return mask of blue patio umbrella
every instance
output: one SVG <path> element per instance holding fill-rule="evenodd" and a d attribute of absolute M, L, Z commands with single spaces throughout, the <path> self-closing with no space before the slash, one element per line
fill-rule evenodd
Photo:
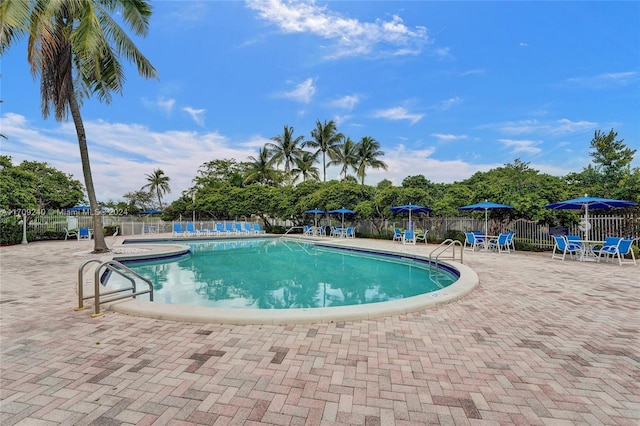
<path fill-rule="evenodd" d="M 317 215 L 325 213 L 325 211 L 315 208 L 317 209 L 313 209 L 305 211 L 304 213 L 310 214 L 314 214 L 314 223 L 317 228 Z"/>
<path fill-rule="evenodd" d="M 409 204 L 391 207 L 390 210 L 395 213 L 400 213 L 409 212 L 409 229 L 413 229 L 413 223 L 411 220 L 411 216 L 412 212 L 420 213 L 421 212 L 428 212 L 432 210 L 429 207 L 417 205 Z"/>
<path fill-rule="evenodd" d="M 480 211 L 484 210 L 485 214 L 485 220 L 484 235 L 488 235 L 488 209 L 513 209 L 513 207 L 508 205 L 489 202 L 486 199 L 485 202 L 482 202 L 470 205 L 464 206 L 459 208 L 459 210 L 465 210 Z"/>
<path fill-rule="evenodd" d="M 554 209 L 585 210 L 585 215 L 580 227 L 585 232 L 585 240 L 589 240 L 589 232 L 591 228 L 591 224 L 589 222 L 589 209 L 607 209 L 614 208 L 629 207 L 638 205 L 637 203 L 630 201 L 604 198 L 589 197 L 586 193 L 584 197 L 562 201 L 545 205 L 544 208 Z"/>
<path fill-rule="evenodd" d="M 347 214 L 355 214 L 355 212 L 351 210 L 347 209 L 343 207 L 343 208 L 332 210 L 327 213 L 334 214 L 341 214 L 342 216 L 342 228 L 344 228 L 344 215 Z"/>

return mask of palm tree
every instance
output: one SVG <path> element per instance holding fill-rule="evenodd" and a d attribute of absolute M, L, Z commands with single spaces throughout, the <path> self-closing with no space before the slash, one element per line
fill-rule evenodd
<path fill-rule="evenodd" d="M 313 153 L 306 151 L 302 151 L 302 154 L 294 159 L 295 166 L 292 170 L 292 174 L 294 175 L 294 180 L 301 176 L 303 181 L 310 179 L 315 180 L 319 180 L 319 169 L 314 165 L 317 160 L 317 153 Z"/>
<path fill-rule="evenodd" d="M 0 7 L 0 54 L 22 35 L 28 34 L 27 57 L 32 73 L 41 77 L 42 114 L 45 119 L 49 116 L 50 108 L 54 110 L 56 121 L 64 121 L 71 114 L 76 129 L 85 184 L 93 217 L 94 241 L 94 253 L 101 253 L 109 251 L 104 238 L 102 223 L 92 177 L 85 130 L 80 111 L 80 101 L 84 98 L 96 94 L 99 100 L 109 103 L 111 99 L 111 92 L 121 93 L 125 78 L 124 69 L 119 60 L 119 54 L 135 63 L 141 75 L 148 78 L 156 76 L 156 70 L 139 51 L 117 22 L 125 22 L 135 34 L 145 36 L 148 31 L 151 8 L 147 0 L 114 0 L 110 1 L 94 0 L 33 0 L 29 1 L 5 1 Z M 116 20 L 110 15 L 118 15 Z"/>
<path fill-rule="evenodd" d="M 247 164 L 247 168 L 245 176 L 244 183 L 247 184 L 255 182 L 266 185 L 279 183 L 279 173 L 274 167 L 275 160 L 270 155 L 269 151 L 265 146 L 259 150 L 257 158 L 253 156 L 247 157 L 251 162 Z"/>
<path fill-rule="evenodd" d="M 171 191 L 169 184 L 170 178 L 164 174 L 164 171 L 160 169 L 155 169 L 152 174 L 146 174 L 147 180 L 149 183 L 143 186 L 142 189 L 147 189 L 151 192 L 156 192 L 160 210 L 163 210 L 162 201 L 162 194 L 170 193 Z"/>
<path fill-rule="evenodd" d="M 282 135 L 275 136 L 270 139 L 277 143 L 268 143 L 264 145 L 269 148 L 275 161 L 278 165 L 284 162 L 284 170 L 287 175 L 290 171 L 291 163 L 294 163 L 294 158 L 300 154 L 302 149 L 297 145 L 302 142 L 304 138 L 303 136 L 293 137 L 294 129 L 295 128 L 285 125 L 284 130 Z"/>
<path fill-rule="evenodd" d="M 335 122 L 332 120 L 328 122 L 325 120 L 324 125 L 317 119 L 315 129 L 311 131 L 312 140 L 304 142 L 303 147 L 308 146 L 317 149 L 316 154 L 322 151 L 323 165 L 323 182 L 326 182 L 326 155 L 328 154 L 330 158 L 333 158 L 335 147 L 344 136 L 340 133 L 337 132 L 337 128 Z"/>
<path fill-rule="evenodd" d="M 347 177 L 347 172 L 349 167 L 355 170 L 358 158 L 357 153 L 358 145 L 353 142 L 350 137 L 347 137 L 342 144 L 338 145 L 335 150 L 333 159 L 327 164 L 330 166 L 334 165 L 342 167 L 340 172 L 345 180 Z"/>
<path fill-rule="evenodd" d="M 364 136 L 357 145 L 357 175 L 361 180 L 361 184 L 364 184 L 364 180 L 366 173 L 366 168 L 370 167 L 376 169 L 382 168 L 383 170 L 387 170 L 387 164 L 377 158 L 383 156 L 384 152 L 380 150 L 380 143 L 373 138 L 368 136 Z"/>

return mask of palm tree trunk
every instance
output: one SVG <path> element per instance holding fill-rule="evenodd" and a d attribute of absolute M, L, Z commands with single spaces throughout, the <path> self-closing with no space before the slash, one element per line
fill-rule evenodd
<path fill-rule="evenodd" d="M 90 163 L 85 130 L 74 90 L 70 90 L 69 103 L 70 110 L 75 126 L 78 139 L 81 160 L 85 185 L 89 201 L 93 222 L 94 248 L 93 253 L 104 253 L 109 251 L 104 238 L 102 216 L 98 205 L 91 173 Z"/>
<path fill-rule="evenodd" d="M 326 182 L 326 163 L 325 152 L 324 150 L 322 151 L 323 155 L 323 182 Z"/>

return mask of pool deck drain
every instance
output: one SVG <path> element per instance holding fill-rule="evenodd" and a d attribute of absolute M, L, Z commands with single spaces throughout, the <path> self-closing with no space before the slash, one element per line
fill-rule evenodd
<path fill-rule="evenodd" d="M 481 285 L 459 301 L 415 312 L 376 319 L 290 325 L 242 325 L 188 323 L 129 316 L 109 311 L 101 318 L 91 318 L 88 311 L 75 312 L 75 283 L 78 266 L 90 257 L 91 241 L 55 241 L 0 248 L 0 424 L 5 425 L 107 424 L 144 425 L 220 425 L 237 424 L 380 425 L 439 424 L 640 425 L 640 266 L 552 261 L 549 253 L 465 253 L 465 263 L 478 273 Z M 433 246 L 410 246 L 355 238 L 350 244 L 427 255 Z"/>

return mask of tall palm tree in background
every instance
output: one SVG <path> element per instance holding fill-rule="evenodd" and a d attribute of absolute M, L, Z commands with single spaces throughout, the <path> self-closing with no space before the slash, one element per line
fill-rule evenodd
<path fill-rule="evenodd" d="M 326 155 L 328 154 L 330 158 L 333 158 L 335 148 L 344 136 L 340 133 L 337 132 L 337 127 L 333 119 L 328 122 L 325 120 L 324 124 L 318 119 L 316 122 L 316 128 L 311 131 L 312 140 L 304 142 L 303 147 L 309 146 L 318 150 L 316 153 L 322 152 L 323 166 L 323 182 L 326 182 L 326 169 L 327 165 L 326 160 Z"/>
<path fill-rule="evenodd" d="M 370 167 L 370 168 L 387 170 L 387 164 L 377 158 L 384 155 L 384 151 L 380 151 L 380 143 L 373 138 L 365 135 L 357 145 L 357 175 L 361 180 L 361 184 L 364 185 L 364 179 L 366 175 L 366 169 Z"/>
<path fill-rule="evenodd" d="M 295 180 L 302 176 L 302 181 L 311 180 L 319 180 L 319 169 L 314 165 L 317 160 L 317 153 L 313 153 L 306 151 L 302 151 L 302 154 L 294 159 L 295 166 L 292 170 L 292 174 Z"/>
<path fill-rule="evenodd" d="M 270 155 L 269 149 L 265 146 L 259 150 L 257 158 L 253 156 L 248 157 L 249 162 L 247 166 L 244 182 L 246 184 L 254 183 L 255 182 L 266 185 L 273 185 L 278 183 L 280 179 L 280 174 L 274 167 L 275 160 Z"/>
<path fill-rule="evenodd" d="M 291 166 L 295 158 L 301 154 L 302 150 L 298 144 L 301 144 L 304 138 L 303 136 L 293 137 L 294 129 L 295 128 L 285 125 L 282 135 L 275 136 L 270 139 L 277 143 L 266 143 L 265 145 L 270 151 L 277 165 L 284 163 L 284 170 L 287 174 L 290 172 Z"/>
<path fill-rule="evenodd" d="M 334 165 L 342 167 L 340 172 L 345 180 L 347 177 L 347 173 L 349 168 L 356 170 L 356 165 L 358 160 L 357 151 L 357 144 L 353 142 L 350 137 L 346 137 L 343 143 L 337 146 L 336 147 L 333 158 L 328 164 L 330 166 Z"/>
<path fill-rule="evenodd" d="M 102 223 L 91 172 L 86 134 L 80 112 L 80 104 L 83 98 L 97 95 L 98 99 L 107 103 L 111 102 L 111 92 L 121 93 L 125 76 L 118 56 L 122 55 L 135 63 L 140 74 L 147 78 L 156 76 L 156 70 L 140 52 L 117 22 L 124 21 L 136 35 L 145 36 L 148 31 L 151 8 L 147 0 L 57 0 L 33 0 L 29 1 L 3 1 L 0 5 L 0 55 L 23 35 L 28 35 L 27 56 L 34 77 L 41 76 L 42 113 L 45 119 L 49 116 L 50 108 L 54 110 L 56 121 L 65 121 L 70 111 L 76 129 L 86 190 L 93 216 L 94 253 L 102 253 L 108 251 L 104 237 Z M 110 15 L 118 15 L 116 20 Z"/>
<path fill-rule="evenodd" d="M 155 192 L 158 200 L 160 210 L 163 210 L 162 201 L 162 194 L 170 193 L 171 191 L 169 183 L 170 179 L 169 177 L 165 175 L 163 170 L 159 169 L 155 169 L 152 174 L 146 174 L 147 179 L 148 183 L 141 188 L 143 189 L 147 189 L 151 192 Z"/>

